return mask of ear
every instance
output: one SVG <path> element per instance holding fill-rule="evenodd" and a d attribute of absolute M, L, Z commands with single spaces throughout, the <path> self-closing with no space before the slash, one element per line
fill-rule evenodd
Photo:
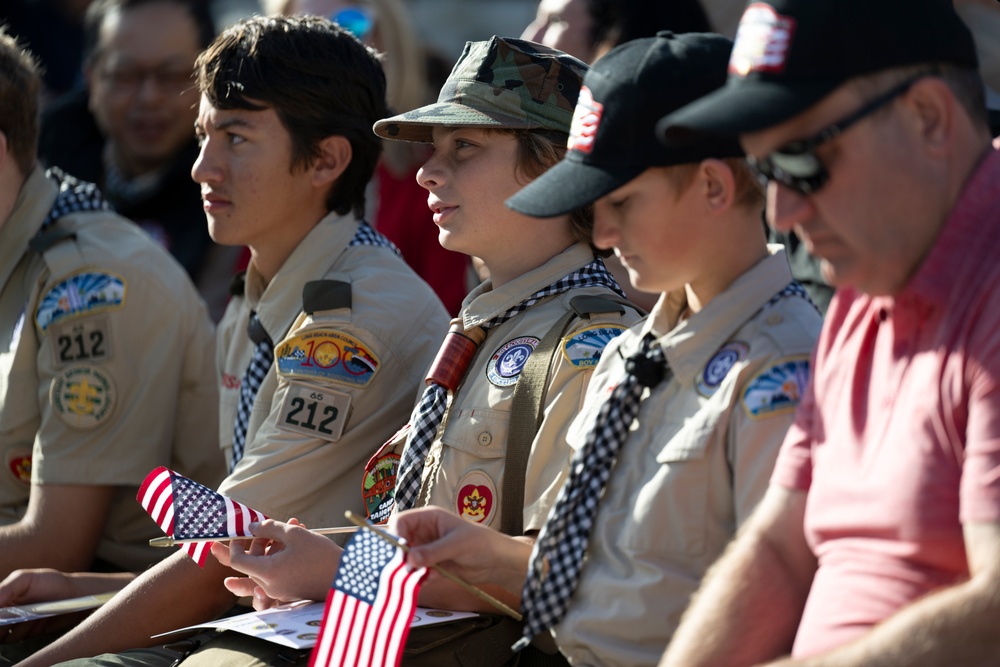
<path fill-rule="evenodd" d="M 732 170 L 725 161 L 718 159 L 706 159 L 699 164 L 699 179 L 704 202 L 708 213 L 719 214 L 731 208 L 735 195 L 735 180 Z"/>
<path fill-rule="evenodd" d="M 959 102 L 945 81 L 936 77 L 926 77 L 914 83 L 904 98 L 904 102 L 909 112 L 910 128 L 917 136 L 925 151 L 932 155 L 940 156 L 947 155 L 955 140 L 957 106 Z"/>
<path fill-rule="evenodd" d="M 353 156 L 352 148 L 349 140 L 345 136 L 336 135 L 323 138 L 319 143 L 319 155 L 310 167 L 312 184 L 320 188 L 327 188 L 337 180 L 346 170 L 350 164 Z"/>

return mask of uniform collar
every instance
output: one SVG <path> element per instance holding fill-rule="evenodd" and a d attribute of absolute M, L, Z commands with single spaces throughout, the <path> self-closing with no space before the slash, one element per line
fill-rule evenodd
<path fill-rule="evenodd" d="M 15 201 L 11 214 L 0 229 L 0 286 L 4 286 L 27 250 L 29 241 L 37 234 L 54 203 L 58 194 L 58 190 L 54 183 L 46 177 L 42 169 L 36 165 L 29 173 L 22 186 Z"/>
<path fill-rule="evenodd" d="M 543 264 L 494 290 L 492 281 L 488 280 L 474 289 L 464 300 L 461 315 L 466 330 L 478 326 L 505 312 L 523 301 L 536 292 L 554 283 L 568 274 L 585 266 L 594 260 L 593 250 L 586 244 L 578 243 L 571 246 L 561 253 L 553 257 Z"/>
<path fill-rule="evenodd" d="M 739 277 L 724 292 L 713 299 L 699 312 L 677 324 L 680 314 L 686 306 L 685 300 L 671 294 L 662 295 L 643 327 L 643 335 L 652 332 L 660 342 L 673 373 L 683 382 L 693 381 L 716 352 L 775 295 L 793 280 L 782 246 L 769 246 L 770 255 Z"/>
<path fill-rule="evenodd" d="M 341 216 L 331 212 L 320 221 L 303 239 L 286 260 L 271 281 L 267 284 L 256 270 L 251 260 L 246 276 L 245 295 L 251 309 L 256 310 L 259 320 L 274 342 L 282 339 L 302 309 L 302 290 L 304 282 L 322 278 L 346 248 L 355 234 L 360 223 L 352 217 Z"/>

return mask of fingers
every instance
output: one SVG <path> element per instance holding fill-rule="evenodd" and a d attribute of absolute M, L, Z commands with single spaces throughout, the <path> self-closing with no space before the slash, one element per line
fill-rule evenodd
<path fill-rule="evenodd" d="M 245 577 L 225 577 L 224 584 L 229 591 L 240 597 L 254 596 L 255 590 L 259 588 L 252 579 Z"/>
<path fill-rule="evenodd" d="M 229 567 L 230 565 L 230 550 L 235 547 L 235 543 L 231 542 L 228 544 L 217 542 L 215 542 L 211 545 L 210 550 L 211 554 L 223 565 Z"/>

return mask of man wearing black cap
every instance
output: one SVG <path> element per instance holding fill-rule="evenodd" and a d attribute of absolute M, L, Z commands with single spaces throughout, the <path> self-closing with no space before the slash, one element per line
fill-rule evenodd
<path fill-rule="evenodd" d="M 730 60 L 726 87 L 665 119 L 660 126 L 669 145 L 678 145 L 703 132 L 740 136 L 751 163 L 768 183 L 768 217 L 778 231 L 793 230 L 822 261 L 824 276 L 837 287 L 815 354 L 812 383 L 780 454 L 767 496 L 739 539 L 705 584 L 663 661 L 663 665 L 744 665 L 764 663 L 792 650 L 795 665 L 882 665 L 999 664 L 996 623 L 1000 610 L 1000 296 L 993 288 L 1000 275 L 1000 155 L 992 149 L 972 40 L 948 1 L 773 0 L 748 6 Z"/>
<path fill-rule="evenodd" d="M 679 150 L 664 149 L 652 135 L 659 116 L 721 85 L 730 42 L 719 35 L 662 33 L 654 38 L 635 40 L 612 50 L 587 73 L 577 105 L 566 158 L 506 202 L 517 212 L 552 218 L 594 202 L 596 246 L 616 249 L 635 287 L 662 295 L 649 318 L 612 341 L 595 369 L 580 416 L 570 425 L 566 439 L 575 451 L 569 477 L 539 536 L 522 595 L 526 640 L 552 629 L 559 648 L 572 665 L 655 665 L 699 580 L 764 493 L 773 462 L 808 376 L 809 357 L 821 318 L 792 277 L 781 249 L 768 250 L 760 225 L 762 197 L 735 141 L 702 141 Z M 416 557 L 452 560 L 513 592 L 521 590 L 529 551 L 487 531 L 467 531 L 436 512 L 401 514 L 396 527 L 415 545 L 446 538 L 410 552 Z"/>

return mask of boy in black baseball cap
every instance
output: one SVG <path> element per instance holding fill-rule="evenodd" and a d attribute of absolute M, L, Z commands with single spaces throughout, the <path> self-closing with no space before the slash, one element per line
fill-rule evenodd
<path fill-rule="evenodd" d="M 1000 155 L 993 149 L 972 39 L 949 0 L 766 0 L 747 7 L 730 60 L 727 86 L 666 118 L 660 128 L 668 145 L 678 146 L 707 134 L 738 136 L 760 178 L 766 181 L 768 222 L 779 232 L 793 231 L 822 262 L 823 274 L 836 288 L 813 359 L 812 381 L 778 457 L 767 494 L 688 612 L 662 664 L 687 667 L 764 664 L 792 652 L 780 665 L 1000 665 L 996 620 L 1000 615 L 1000 358 Z"/>
<path fill-rule="evenodd" d="M 681 150 L 666 149 L 655 141 L 654 126 L 661 115 L 721 85 L 730 42 L 719 35 L 661 33 L 657 37 L 635 40 L 610 51 L 587 72 L 574 115 L 567 157 L 507 201 L 519 213 L 553 217 L 595 203 L 594 244 L 616 250 L 636 287 L 662 294 L 651 315 L 610 343 L 594 371 L 581 412 L 568 429 L 567 440 L 575 452 L 569 477 L 539 536 L 523 588 L 524 641 L 552 630 L 559 648 L 571 664 L 655 665 L 699 580 L 762 495 L 774 460 L 808 376 L 808 360 L 821 319 L 792 278 L 782 251 L 768 250 L 760 224 L 761 194 L 733 142 L 705 141 Z M 427 561 L 454 560 L 475 577 L 519 592 L 530 550 L 490 531 L 479 531 L 437 510 L 400 514 L 396 527 L 416 546 L 412 554 Z"/>

